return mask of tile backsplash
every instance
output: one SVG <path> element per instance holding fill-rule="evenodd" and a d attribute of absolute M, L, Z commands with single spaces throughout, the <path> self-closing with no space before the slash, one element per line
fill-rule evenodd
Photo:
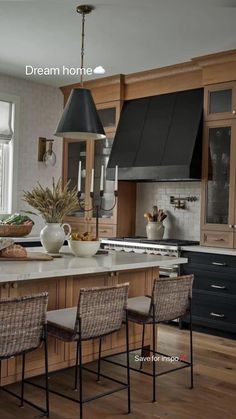
<path fill-rule="evenodd" d="M 200 240 L 200 182 L 155 182 L 151 183 L 137 183 L 137 199 L 136 222 L 136 235 L 142 235 L 146 236 L 146 221 L 143 217 L 144 213 L 152 210 L 153 205 L 156 205 L 167 213 L 168 217 L 164 222 L 165 228 L 164 238 L 174 238 L 190 240 Z M 181 197 L 194 196 L 198 197 L 196 202 L 186 202 L 186 210 L 180 209 L 175 209 L 170 203 L 170 196 Z"/>

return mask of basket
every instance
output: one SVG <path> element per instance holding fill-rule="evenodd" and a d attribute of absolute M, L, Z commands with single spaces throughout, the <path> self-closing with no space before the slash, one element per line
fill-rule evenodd
<path fill-rule="evenodd" d="M 34 224 L 29 224 L 23 225 L 25 224 L 19 225 L 14 225 L 0 224 L 0 237 L 22 237 L 26 236 L 31 232 L 33 225 Z"/>

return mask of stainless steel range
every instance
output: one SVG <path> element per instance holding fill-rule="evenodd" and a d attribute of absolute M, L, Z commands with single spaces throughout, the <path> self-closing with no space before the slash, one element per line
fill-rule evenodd
<path fill-rule="evenodd" d="M 186 246 L 194 245 L 198 245 L 200 243 L 196 241 L 181 240 L 173 239 L 153 240 L 149 240 L 143 237 L 123 237 L 121 238 L 114 238 L 102 239 L 102 247 L 105 249 L 110 250 L 130 252 L 146 254 L 160 255 L 164 256 L 179 257 L 181 252 L 181 247 Z M 172 265 L 170 268 L 160 267 L 160 275 L 168 277 L 177 276 L 179 273 L 179 265 Z"/>

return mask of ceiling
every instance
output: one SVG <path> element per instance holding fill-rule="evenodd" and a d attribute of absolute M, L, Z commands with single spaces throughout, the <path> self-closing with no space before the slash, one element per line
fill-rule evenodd
<path fill-rule="evenodd" d="M 85 49 L 85 66 L 93 68 L 102 65 L 106 70 L 106 76 L 122 73 L 126 74 L 187 61 L 192 57 L 236 48 L 236 0 L 92 0 L 88 3 L 93 5 L 97 8 L 86 18 Z M 75 11 L 76 6 L 81 3 L 77 0 L 0 0 L 0 73 L 21 77 L 57 86 L 78 82 L 78 76 L 62 76 L 62 66 L 71 67 L 80 67 L 80 48 L 81 18 Z M 58 67 L 60 71 L 60 76 L 25 76 L 25 65 L 31 65 L 35 67 Z M 87 79 L 96 77 L 87 75 Z"/>

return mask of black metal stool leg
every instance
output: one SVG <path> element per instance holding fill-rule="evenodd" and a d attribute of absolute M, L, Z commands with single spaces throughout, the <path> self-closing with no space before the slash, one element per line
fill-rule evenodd
<path fill-rule="evenodd" d="M 49 417 L 49 391 L 48 374 L 48 347 L 47 330 L 45 326 L 44 331 L 44 344 L 45 362 L 45 382 L 46 400 L 46 416 Z"/>
<path fill-rule="evenodd" d="M 132 412 L 131 411 L 131 405 L 130 388 L 130 371 L 129 354 L 129 330 L 127 310 L 126 313 L 126 344 L 127 362 L 127 382 L 128 388 L 127 386 L 128 398 L 128 413 Z"/>
<path fill-rule="evenodd" d="M 192 310 L 191 299 L 190 301 L 190 327 L 190 358 L 191 368 L 190 366 L 191 381 L 190 388 L 192 389 L 194 385 L 193 384 L 193 347 L 192 330 Z"/>
<path fill-rule="evenodd" d="M 75 375 L 74 390 L 77 391 L 78 383 L 78 366 L 79 350 L 79 341 L 77 341 L 76 352 L 76 356 L 75 371 Z"/>
<path fill-rule="evenodd" d="M 143 367 L 143 361 L 142 359 L 144 355 L 144 346 L 145 330 L 145 323 L 143 324 L 142 337 L 142 343 L 141 358 L 142 356 L 140 363 L 140 369 L 144 368 Z"/>
<path fill-rule="evenodd" d="M 97 378 L 97 382 L 100 382 L 100 375 L 101 359 L 101 352 L 102 338 L 99 338 L 99 350 L 98 363 Z"/>
<path fill-rule="evenodd" d="M 79 378 L 80 382 L 79 386 L 80 398 L 80 419 L 83 419 L 83 399 L 82 376 L 82 342 L 80 342 L 79 347 Z"/>
<path fill-rule="evenodd" d="M 22 371 L 21 388 L 21 398 L 20 407 L 23 407 L 24 403 L 24 392 L 25 376 L 25 353 L 23 353 L 22 356 Z"/>
<path fill-rule="evenodd" d="M 154 316 L 153 317 L 153 362 L 152 360 L 153 366 L 153 400 L 151 401 L 156 402 L 156 365 L 155 361 L 156 343 L 156 328 Z"/>
<path fill-rule="evenodd" d="M 78 340 L 79 352 L 79 388 L 80 412 L 80 419 L 83 419 L 83 389 L 82 384 L 83 386 L 82 375 L 82 348 L 81 329 L 81 320 L 79 320 L 79 342 Z"/>

